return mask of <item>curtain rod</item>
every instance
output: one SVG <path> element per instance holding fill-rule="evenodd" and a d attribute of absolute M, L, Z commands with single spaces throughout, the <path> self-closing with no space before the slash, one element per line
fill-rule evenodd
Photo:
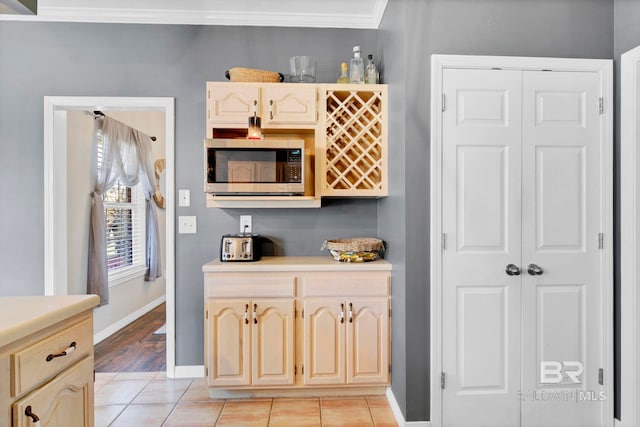
<path fill-rule="evenodd" d="M 94 117 L 94 119 L 97 119 L 99 117 L 105 117 L 105 115 L 102 111 L 96 110 L 93 111 Z M 150 136 L 150 139 L 154 142 L 158 139 L 154 136 Z"/>

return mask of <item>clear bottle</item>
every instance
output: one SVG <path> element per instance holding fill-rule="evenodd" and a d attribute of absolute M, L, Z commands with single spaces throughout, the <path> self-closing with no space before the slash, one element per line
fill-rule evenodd
<path fill-rule="evenodd" d="M 364 84 L 364 62 L 361 57 L 360 50 L 360 46 L 353 46 L 353 56 L 351 60 L 350 69 L 350 82 L 353 83 Z"/>
<path fill-rule="evenodd" d="M 374 63 L 372 54 L 368 54 L 368 62 L 365 71 L 365 83 L 368 84 L 377 84 L 378 82 L 378 75 L 375 63 Z"/>
<path fill-rule="evenodd" d="M 347 72 L 348 67 L 347 63 L 342 62 L 344 63 L 341 63 L 341 73 L 336 82 L 339 83 L 350 83 L 350 79 Z"/>

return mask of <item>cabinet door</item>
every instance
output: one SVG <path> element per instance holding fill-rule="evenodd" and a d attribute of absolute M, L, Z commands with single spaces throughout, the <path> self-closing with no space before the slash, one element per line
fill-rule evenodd
<path fill-rule="evenodd" d="M 94 423 L 93 390 L 93 358 L 89 356 L 68 369 L 48 383 L 34 391 L 13 405 L 13 427 L 31 427 L 33 423 L 32 418 L 25 413 L 32 413 L 40 419 L 40 425 L 48 427 L 93 427 Z"/>
<path fill-rule="evenodd" d="M 348 301 L 346 350 L 347 366 L 347 384 L 388 383 L 389 357 L 389 311 L 387 298 L 359 298 Z"/>
<path fill-rule="evenodd" d="M 268 86 L 263 89 L 262 107 L 263 115 L 262 119 L 264 124 L 315 124 L 317 120 L 316 109 L 316 102 L 317 92 L 315 86 L 283 85 L 278 85 L 274 86 Z"/>
<path fill-rule="evenodd" d="M 304 310 L 303 314 L 304 352 L 304 383 L 310 385 L 333 384 L 345 384 L 345 323 L 346 303 L 343 299 L 321 298 L 308 298 L 303 301 Z"/>
<path fill-rule="evenodd" d="M 250 384 L 250 301 L 246 299 L 238 300 L 230 299 L 228 300 L 209 300 L 207 304 L 208 316 L 208 347 L 207 351 L 208 381 L 209 385 L 237 386 Z"/>
<path fill-rule="evenodd" d="M 257 385 L 291 385 L 294 381 L 294 318 L 295 306 L 294 299 L 253 299 L 252 307 L 252 384 Z"/>
<path fill-rule="evenodd" d="M 207 91 L 208 101 L 207 110 L 207 121 L 208 123 L 207 136 L 211 138 L 211 127 L 215 126 L 226 127 L 231 127 L 226 125 L 239 125 L 246 128 L 248 124 L 248 117 L 253 115 L 254 109 L 254 103 L 258 103 L 259 109 L 259 88 L 254 86 L 248 86 L 227 84 L 225 85 L 207 85 Z"/>

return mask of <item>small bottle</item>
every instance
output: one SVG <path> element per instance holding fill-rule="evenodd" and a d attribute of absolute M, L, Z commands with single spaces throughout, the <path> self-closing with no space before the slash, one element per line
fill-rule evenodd
<path fill-rule="evenodd" d="M 376 66 L 373 60 L 373 55 L 369 53 L 368 58 L 368 62 L 365 71 L 365 83 L 368 84 L 377 84 L 378 82 L 378 76 Z"/>
<path fill-rule="evenodd" d="M 353 58 L 351 59 L 350 70 L 350 82 L 353 83 L 364 84 L 364 63 L 361 57 L 360 52 L 360 46 L 353 46 Z"/>
<path fill-rule="evenodd" d="M 347 63 L 342 62 L 344 63 L 341 63 L 341 73 L 336 82 L 337 83 L 350 83 L 350 81 L 349 77 L 347 73 L 348 68 Z"/>

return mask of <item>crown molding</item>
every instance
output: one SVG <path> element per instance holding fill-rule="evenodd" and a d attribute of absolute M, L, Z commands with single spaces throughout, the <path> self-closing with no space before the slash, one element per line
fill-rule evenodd
<path fill-rule="evenodd" d="M 370 14 L 314 13 L 294 12 L 284 12 L 280 11 L 270 12 L 238 10 L 230 11 L 202 10 L 123 8 L 68 7 L 55 7 L 40 5 L 36 16 L 22 15 L 0 15 L 1 20 L 60 22 L 163 24 L 193 25 L 247 26 L 278 27 L 331 28 L 378 29 L 388 0 L 372 0 L 374 3 Z"/>

